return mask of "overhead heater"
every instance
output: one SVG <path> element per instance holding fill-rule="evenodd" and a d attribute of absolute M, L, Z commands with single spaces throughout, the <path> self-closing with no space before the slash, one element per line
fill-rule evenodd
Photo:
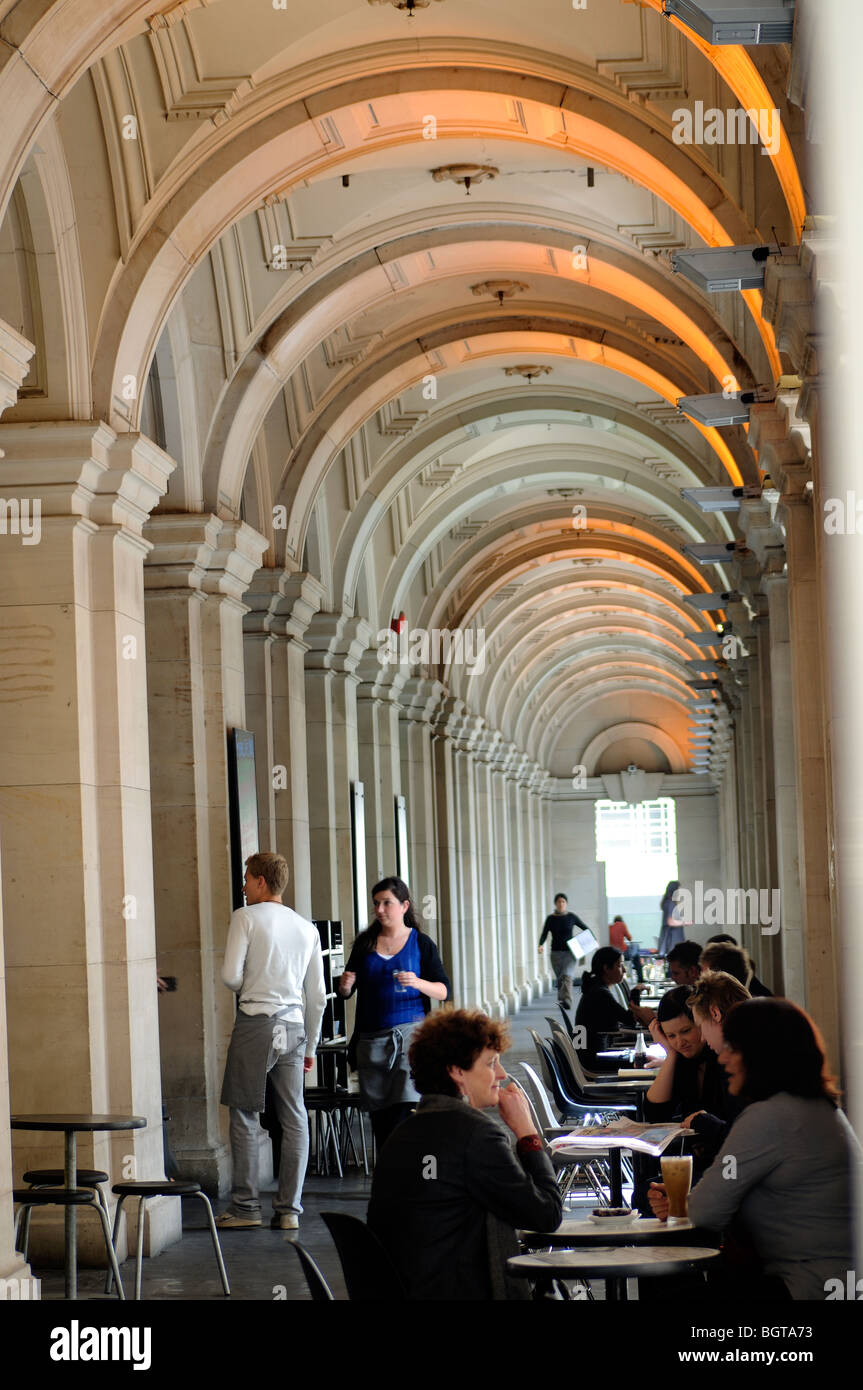
<path fill-rule="evenodd" d="M 662 12 L 667 17 L 675 17 L 711 45 L 740 45 L 745 47 L 763 45 L 790 44 L 792 40 L 795 6 L 795 0 L 663 0 Z"/>

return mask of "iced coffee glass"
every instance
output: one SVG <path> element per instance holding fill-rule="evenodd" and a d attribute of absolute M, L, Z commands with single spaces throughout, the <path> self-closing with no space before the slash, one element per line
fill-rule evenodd
<path fill-rule="evenodd" d="M 669 1202 L 669 1217 L 685 1218 L 688 1213 L 687 1201 L 692 1181 L 692 1156 L 676 1156 L 674 1157 L 662 1157 L 660 1161 L 662 1180 L 665 1186 Z"/>

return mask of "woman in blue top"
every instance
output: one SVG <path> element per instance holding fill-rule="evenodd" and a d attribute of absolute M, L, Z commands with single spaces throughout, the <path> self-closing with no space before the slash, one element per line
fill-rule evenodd
<path fill-rule="evenodd" d="M 359 989 L 355 1027 L 348 1050 L 349 1063 L 357 1069 L 361 1096 L 371 1115 L 373 1131 L 378 1149 L 420 1098 L 411 1080 L 408 1062 L 408 1047 L 414 1026 L 431 1010 L 431 999 L 444 1000 L 450 996 L 450 983 L 433 940 L 418 928 L 407 885 L 398 877 L 388 877 L 374 886 L 372 892 L 376 921 L 357 936 L 338 986 L 341 996 L 348 997 Z"/>

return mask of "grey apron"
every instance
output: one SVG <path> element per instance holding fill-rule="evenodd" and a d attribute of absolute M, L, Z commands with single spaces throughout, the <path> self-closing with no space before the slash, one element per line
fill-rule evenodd
<path fill-rule="evenodd" d="M 238 1010 L 227 1055 L 220 1104 L 233 1108 L 260 1113 L 265 1109 L 266 1084 L 269 1068 L 282 1048 L 279 1044 L 279 1032 L 283 1044 L 285 1023 L 293 1021 L 283 1015 L 248 1015 Z"/>
<path fill-rule="evenodd" d="M 360 1034 L 357 1043 L 357 1071 L 361 1097 L 370 1112 L 383 1109 L 397 1104 L 418 1102 L 420 1098 L 411 1080 L 408 1059 L 408 1048 L 415 1023 L 409 1023 L 372 1033 Z"/>

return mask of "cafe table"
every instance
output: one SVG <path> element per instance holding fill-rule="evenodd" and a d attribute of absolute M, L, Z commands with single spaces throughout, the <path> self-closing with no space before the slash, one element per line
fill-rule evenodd
<path fill-rule="evenodd" d="M 647 1244 L 616 1246 L 609 1243 L 619 1232 L 606 1232 L 602 1244 L 587 1244 L 581 1249 L 561 1249 L 515 1256 L 508 1259 L 507 1268 L 511 1276 L 539 1280 L 556 1278 L 567 1279 L 606 1279 L 606 1298 L 611 1301 L 626 1301 L 626 1280 L 695 1272 L 705 1269 L 721 1252 L 715 1248 L 695 1245 Z"/>
<path fill-rule="evenodd" d="M 126 1131 L 145 1127 L 149 1121 L 141 1116 L 85 1114 L 57 1114 L 11 1115 L 10 1126 L 13 1130 L 63 1133 L 65 1142 L 64 1155 L 64 1185 L 67 1190 L 74 1190 L 77 1184 L 77 1134 L 111 1131 Z M 75 1206 L 65 1206 L 65 1298 L 77 1299 L 77 1212 Z"/>

